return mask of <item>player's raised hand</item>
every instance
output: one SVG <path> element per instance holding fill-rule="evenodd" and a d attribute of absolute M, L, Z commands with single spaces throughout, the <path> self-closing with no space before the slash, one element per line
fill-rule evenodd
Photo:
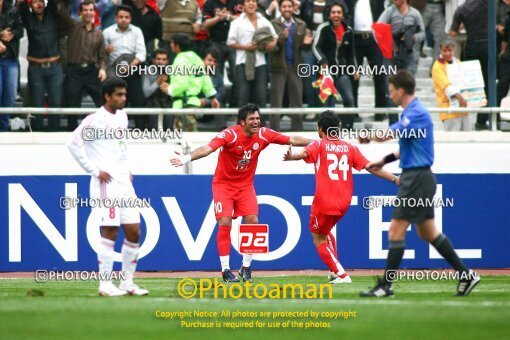
<path fill-rule="evenodd" d="M 284 161 L 288 161 L 293 160 L 292 157 L 292 148 L 290 145 L 287 151 L 284 155 L 283 159 Z"/>
<path fill-rule="evenodd" d="M 98 177 L 98 178 L 102 184 L 103 182 L 108 183 L 111 181 L 111 177 L 110 174 L 104 171 L 100 171 Z"/>
<path fill-rule="evenodd" d="M 181 154 L 177 152 L 174 153 L 178 156 L 170 159 L 170 163 L 175 167 L 179 167 L 184 165 L 183 164 L 180 159 L 179 156 L 181 156 Z"/>
<path fill-rule="evenodd" d="M 182 166 L 188 162 L 191 161 L 191 155 L 187 154 L 188 155 L 183 155 L 177 152 L 175 152 L 176 156 L 178 156 L 170 159 L 170 163 L 175 167 L 179 167 Z"/>

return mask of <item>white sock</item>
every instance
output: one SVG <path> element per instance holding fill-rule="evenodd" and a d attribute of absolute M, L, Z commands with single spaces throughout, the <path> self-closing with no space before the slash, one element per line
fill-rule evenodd
<path fill-rule="evenodd" d="M 122 272 L 124 276 L 124 282 L 131 283 L 133 282 L 133 277 L 136 270 L 138 255 L 139 248 L 139 244 L 130 242 L 128 240 L 124 240 L 121 252 L 122 254 Z"/>
<path fill-rule="evenodd" d="M 250 267 L 253 258 L 253 254 L 243 254 L 242 266 L 245 267 Z"/>
<path fill-rule="evenodd" d="M 229 260 L 230 256 L 228 255 L 226 256 L 220 256 L 220 260 L 222 269 L 222 272 L 227 269 L 230 269 L 229 262 Z"/>
<path fill-rule="evenodd" d="M 111 278 L 111 274 L 113 267 L 113 263 L 114 247 L 115 241 L 102 237 L 101 239 L 100 248 L 97 254 L 98 258 L 99 273 L 100 279 L 101 277 L 100 284 L 110 282 L 112 281 L 107 279 Z"/>

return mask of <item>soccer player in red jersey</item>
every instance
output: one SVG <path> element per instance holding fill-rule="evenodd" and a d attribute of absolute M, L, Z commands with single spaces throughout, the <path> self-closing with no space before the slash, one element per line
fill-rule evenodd
<path fill-rule="evenodd" d="M 311 209 L 309 228 L 312 234 L 314 244 L 322 260 L 330 270 L 329 282 L 333 284 L 340 283 L 352 283 L 338 259 L 336 241 L 331 231 L 336 224 L 346 213 L 351 203 L 353 187 L 352 169 L 360 170 L 365 169 L 375 175 L 398 184 L 398 177 L 386 171 L 366 168 L 369 162 L 361 153 L 356 146 L 344 141 L 339 138 L 339 122 L 335 114 L 329 110 L 322 113 L 318 121 L 318 132 L 321 139 L 312 142 L 300 153 L 292 154 L 291 147 L 283 157 L 285 161 L 303 159 L 306 163 L 315 163 L 316 189 Z"/>
<path fill-rule="evenodd" d="M 242 216 L 245 224 L 258 224 L 258 206 L 254 183 L 254 177 L 259 156 L 262 150 L 272 143 L 285 145 L 306 146 L 311 140 L 297 136 L 287 136 L 270 129 L 261 126 L 259 107 L 253 104 L 248 104 L 238 109 L 238 125 L 221 131 L 209 144 L 200 147 L 187 155 L 179 155 L 169 161 L 175 166 L 181 166 L 188 162 L 205 157 L 217 150 L 220 149 L 217 167 L 213 178 L 212 187 L 215 213 L 219 226 L 216 240 L 222 269 L 222 274 L 224 282 L 239 282 L 239 279 L 230 271 L 229 258 L 231 241 L 230 234 L 233 219 Z M 239 274 L 245 282 L 251 282 L 251 268 L 252 254 L 243 254 L 243 262 Z"/>

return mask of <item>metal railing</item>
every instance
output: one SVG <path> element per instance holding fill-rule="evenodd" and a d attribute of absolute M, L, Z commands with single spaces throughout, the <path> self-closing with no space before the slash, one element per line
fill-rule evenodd
<path fill-rule="evenodd" d="M 398 114 L 402 112 L 403 108 L 330 108 L 320 107 L 318 108 L 262 108 L 260 112 L 264 115 L 272 115 L 276 114 L 285 115 L 310 114 L 317 114 L 322 112 L 327 109 L 331 110 L 337 114 L 389 114 L 394 113 Z M 204 115 L 237 115 L 237 108 L 233 108 L 205 109 L 201 108 L 191 109 L 172 109 L 150 108 L 126 108 L 126 112 L 130 115 L 158 115 L 158 128 L 163 128 L 163 115 L 170 115 L 195 114 Z M 91 108 L 46 108 L 18 107 L 12 108 L 0 107 L 0 114 L 25 114 L 36 115 L 40 114 L 69 115 L 81 115 L 93 113 L 95 109 Z M 475 108 L 428 108 L 429 112 L 435 114 L 443 112 L 450 113 L 489 113 L 489 126 L 490 130 L 497 130 L 497 113 L 502 112 L 510 112 L 510 108 L 493 107 Z"/>

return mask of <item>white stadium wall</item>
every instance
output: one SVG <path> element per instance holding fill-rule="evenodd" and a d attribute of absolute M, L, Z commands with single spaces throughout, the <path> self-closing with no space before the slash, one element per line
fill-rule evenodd
<path fill-rule="evenodd" d="M 494 132 L 477 132 L 459 133 L 435 132 L 435 162 L 433 168 L 435 173 L 451 174 L 474 173 L 510 173 L 510 133 Z M 30 134 L 4 133 L 0 135 L 0 153 L 2 157 L 0 176 L 25 175 L 80 175 L 85 174 L 64 146 L 71 133 L 34 133 Z M 133 175 L 166 175 L 182 173 L 182 168 L 176 169 L 171 167 L 168 161 L 174 150 L 182 152 L 182 148 L 173 142 L 165 143 L 158 141 L 129 141 L 129 157 Z M 286 146 L 272 145 L 261 154 L 256 174 L 313 174 L 313 167 L 300 162 L 282 162 L 282 156 L 286 150 Z M 359 145 L 356 141 L 351 141 L 358 146 L 362 153 L 370 160 L 376 160 L 398 148 L 397 142 L 389 142 L 378 144 Z M 214 174 L 218 152 L 206 158 L 192 163 L 193 174 Z M 209 142 L 216 135 L 213 133 L 184 133 L 184 137 L 190 144 L 193 149 Z M 386 167 L 389 171 L 399 172 L 398 161 Z M 309 132 L 298 134 L 308 138 L 317 139 L 317 133 Z"/>

